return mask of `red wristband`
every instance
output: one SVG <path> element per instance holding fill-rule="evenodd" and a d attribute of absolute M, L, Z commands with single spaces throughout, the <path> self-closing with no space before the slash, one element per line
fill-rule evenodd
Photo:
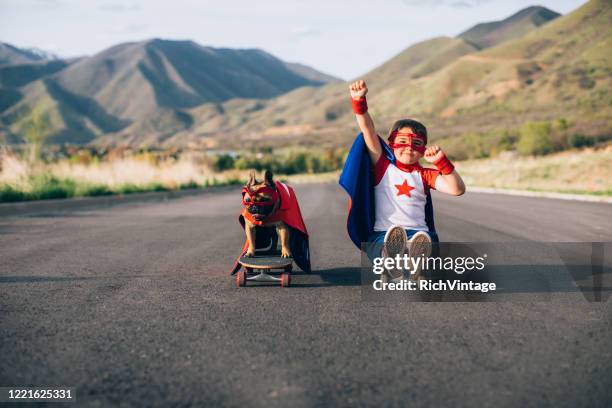
<path fill-rule="evenodd" d="M 454 170 L 454 166 L 450 160 L 443 153 L 441 158 L 436 161 L 433 163 L 443 175 L 447 175 L 452 173 Z"/>
<path fill-rule="evenodd" d="M 360 115 L 362 115 L 368 111 L 368 109 L 367 102 L 365 97 L 360 97 L 362 98 L 356 99 L 351 98 L 352 107 L 355 114 Z"/>

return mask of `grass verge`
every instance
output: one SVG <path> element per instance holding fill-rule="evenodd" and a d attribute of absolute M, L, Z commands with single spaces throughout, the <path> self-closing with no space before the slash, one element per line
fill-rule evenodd
<path fill-rule="evenodd" d="M 111 186 L 89 183 L 68 178 L 62 178 L 45 174 L 32 176 L 25 182 L 17 184 L 0 184 L 0 202 L 14 202 L 51 199 L 57 199 L 131 194 L 136 193 L 171 191 L 204 188 L 227 185 L 240 185 L 244 182 L 236 178 L 232 178 L 220 180 L 215 178 L 208 180 L 201 184 L 193 181 L 181 184 L 175 187 L 169 187 L 158 182 L 142 184 L 136 184 L 128 183 Z"/>

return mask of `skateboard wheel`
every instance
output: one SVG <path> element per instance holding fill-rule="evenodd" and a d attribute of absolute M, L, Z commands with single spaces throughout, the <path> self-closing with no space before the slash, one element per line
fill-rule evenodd
<path fill-rule="evenodd" d="M 291 276 L 289 273 L 282 273 L 280 279 L 281 277 L 281 287 L 288 287 L 290 286 Z"/>
<path fill-rule="evenodd" d="M 238 287 L 242 287 L 246 286 L 246 272 L 244 271 L 239 271 L 236 276 L 236 286 Z"/>

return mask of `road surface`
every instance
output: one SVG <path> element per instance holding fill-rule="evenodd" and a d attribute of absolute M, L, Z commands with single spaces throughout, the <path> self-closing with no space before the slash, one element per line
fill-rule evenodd
<path fill-rule="evenodd" d="M 227 271 L 245 239 L 236 219 L 240 206 L 239 189 L 160 202 L 134 203 L 105 208 L 0 218 L 0 386 L 66 386 L 76 388 L 78 406 L 358 406 L 610 406 L 612 399 L 612 301 L 589 302 L 580 290 L 549 290 L 543 300 L 534 293 L 509 293 L 505 302 L 426 302 L 374 301 L 363 297 L 359 269 L 360 255 L 345 235 L 347 196 L 334 184 L 295 186 L 310 233 L 314 274 L 294 276 L 292 288 L 284 289 L 275 286 L 236 288 Z M 612 241 L 612 206 L 608 204 L 472 193 L 459 197 L 447 197 L 434 193 L 437 230 L 444 241 L 490 242 L 495 241 Z"/>

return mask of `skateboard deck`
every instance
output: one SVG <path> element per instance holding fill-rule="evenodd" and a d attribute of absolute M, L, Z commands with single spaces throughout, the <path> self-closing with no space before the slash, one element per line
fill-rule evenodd
<path fill-rule="evenodd" d="M 238 262 L 246 269 L 238 272 L 236 276 L 236 286 L 241 287 L 246 286 L 247 281 L 264 282 L 271 282 L 278 283 L 283 287 L 289 287 L 291 280 L 291 273 L 293 262 L 293 258 L 282 258 L 278 256 L 263 255 L 257 256 L 251 257 L 241 257 Z M 280 273 L 279 277 L 272 275 Z M 275 268 L 278 271 L 272 272 Z"/>
<path fill-rule="evenodd" d="M 282 258 L 279 256 L 264 256 L 244 257 L 244 256 L 239 259 L 239 263 L 245 267 L 257 269 L 267 269 L 284 268 L 293 264 L 293 258 Z"/>

